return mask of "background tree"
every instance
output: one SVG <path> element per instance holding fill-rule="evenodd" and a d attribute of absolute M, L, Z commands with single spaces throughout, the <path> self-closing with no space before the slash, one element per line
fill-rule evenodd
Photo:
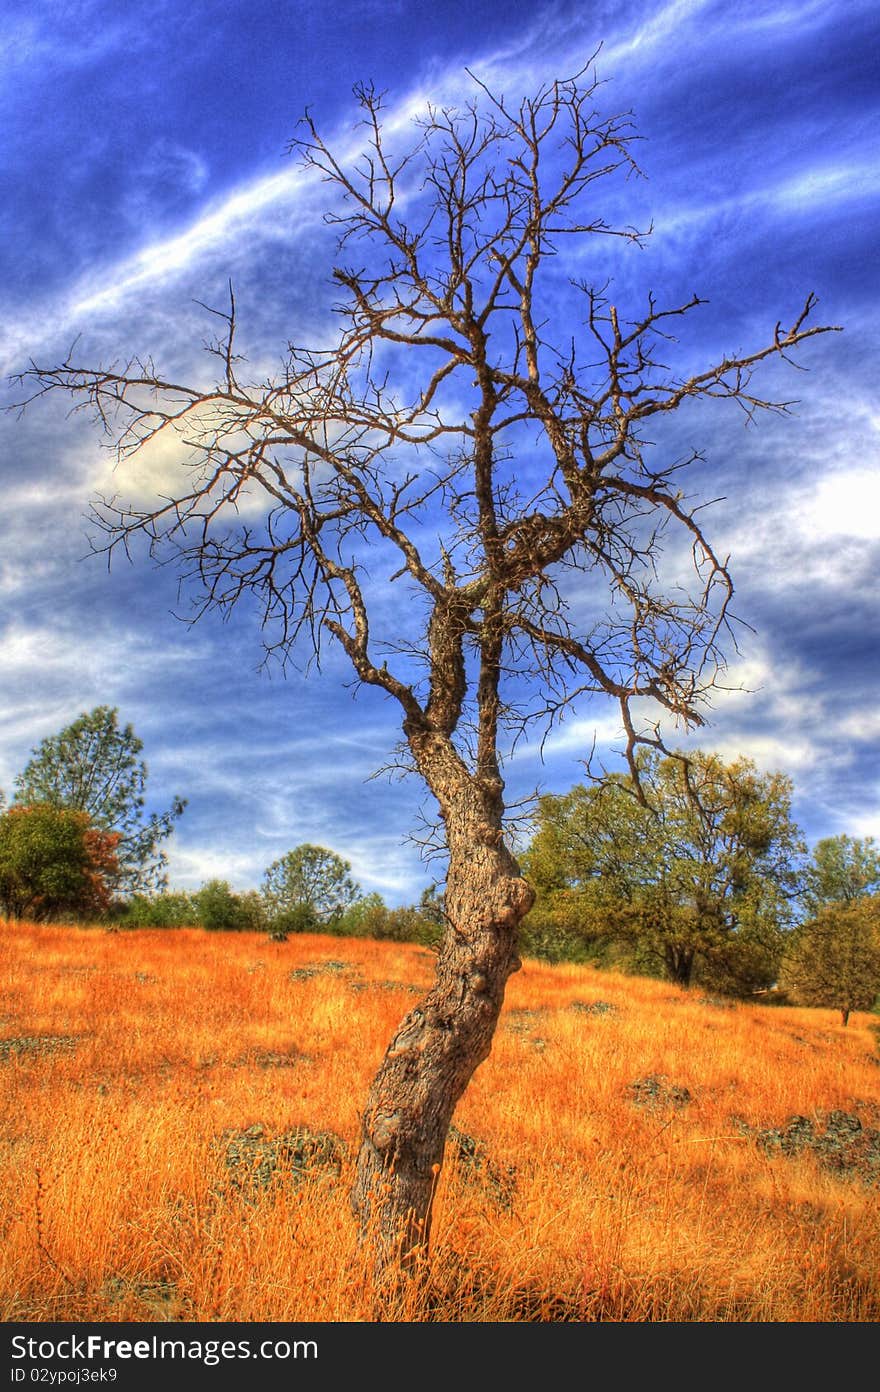
<path fill-rule="evenodd" d="M 182 814 L 186 803 L 176 797 L 167 813 L 146 813 L 147 766 L 140 757 L 143 745 L 130 724 L 120 728 L 117 708 L 100 706 L 85 712 L 55 736 L 48 737 L 32 751 L 33 757 L 15 781 L 15 802 L 20 805 L 40 803 L 85 813 L 93 826 L 115 834 L 117 863 L 111 888 L 118 895 L 149 892 L 164 887 L 166 858 L 160 844 L 172 833 L 174 820 Z"/>
<path fill-rule="evenodd" d="M 456 111 L 427 107 L 408 146 L 400 128 L 383 129 L 382 97 L 367 85 L 355 90 L 363 117 L 361 156 L 336 156 L 308 116 L 290 147 L 327 186 L 327 219 L 339 232 L 337 336 L 312 348 L 291 342 L 275 377 L 250 380 L 237 346 L 235 300 L 220 317 L 215 385 L 169 381 L 148 358 L 96 367 L 74 359 L 24 372 L 27 399 L 60 390 L 94 413 L 123 462 L 158 440 L 180 443 L 180 488 L 145 505 L 100 501 L 93 510 L 103 550 L 176 559 L 195 589 L 196 613 L 228 613 L 242 598 L 260 603 L 267 649 L 286 660 L 302 642 L 318 652 L 331 640 L 348 656 L 357 678 L 397 704 L 403 737 L 400 759 L 423 780 L 436 805 L 446 853 L 445 928 L 434 984 L 396 1030 L 366 1100 L 353 1204 L 364 1230 L 377 1234 L 381 1260 L 420 1252 L 428 1241 L 432 1198 L 452 1111 L 491 1044 L 509 975 L 518 968 L 517 928 L 534 897 L 506 840 L 503 757 L 515 734 L 595 693 L 618 703 L 632 761 L 638 741 L 656 737 L 637 720 L 638 702 L 684 723 L 700 723 L 712 690 L 727 623 L 732 582 L 681 482 L 690 459 L 652 454 L 648 434 L 669 413 L 705 397 L 733 403 L 749 414 L 786 405 L 754 391 L 751 374 L 763 359 L 785 357 L 821 328 L 808 325 L 813 299 L 750 353 L 722 352 L 702 370 L 670 368 L 670 331 L 700 300 L 660 308 L 652 294 L 627 317 L 607 296 L 605 257 L 590 271 L 593 243 L 641 245 L 643 233 L 605 220 L 602 191 L 635 172 L 630 118 L 597 111 L 598 78 L 586 69 L 512 104 L 474 79 L 474 99 Z M 684 587 L 675 530 L 695 563 L 692 588 Z M 664 526 L 671 567 L 668 587 L 661 581 Z"/>
<path fill-rule="evenodd" d="M 274 862 L 265 872 L 261 892 L 269 925 L 274 931 L 303 932 L 330 929 L 356 900 L 361 890 L 350 875 L 351 865 L 335 852 L 306 842 Z"/>
<path fill-rule="evenodd" d="M 814 847 L 812 857 L 804 872 L 804 902 L 808 913 L 815 913 L 824 905 L 852 903 L 862 897 L 880 889 L 880 853 L 871 837 L 861 839 L 839 835 L 819 840 Z"/>
<path fill-rule="evenodd" d="M 770 984 L 776 975 L 782 950 L 782 930 L 791 923 L 802 842 L 791 816 L 791 783 L 782 774 L 759 774 L 752 761 L 742 758 L 729 763 L 704 752 L 662 758 L 656 750 L 641 750 L 636 758 L 637 774 L 645 802 L 640 801 L 633 774 L 617 774 L 591 786 L 578 785 L 562 797 L 546 796 L 539 801 L 536 833 L 525 859 L 526 872 L 535 886 L 539 931 L 550 938 L 629 943 L 633 962 L 688 986 L 694 976 L 721 989 L 745 991 Z"/>
<path fill-rule="evenodd" d="M 785 955 L 780 976 L 780 986 L 804 1005 L 840 1009 L 843 1027 L 847 1025 L 852 1010 L 872 1010 L 880 992 L 880 895 L 864 895 L 822 906 L 814 917 L 799 927 Z"/>
<path fill-rule="evenodd" d="M 382 897 L 375 891 L 355 898 L 336 924 L 336 930 L 343 936 L 370 938 L 381 936 L 381 927 L 385 921 L 389 910 Z"/>
<path fill-rule="evenodd" d="M 111 887 L 116 875 L 116 834 L 92 826 L 86 813 L 44 804 L 31 807 L 15 806 L 0 814 L 0 907 L 7 918 L 43 920 L 61 915 L 100 916 L 109 908 Z"/>
<path fill-rule="evenodd" d="M 265 928 L 265 909 L 262 897 L 253 890 L 240 894 L 233 891 L 228 882 L 216 878 L 204 883 L 192 897 L 196 917 L 201 926 L 211 931 L 255 931 Z"/>

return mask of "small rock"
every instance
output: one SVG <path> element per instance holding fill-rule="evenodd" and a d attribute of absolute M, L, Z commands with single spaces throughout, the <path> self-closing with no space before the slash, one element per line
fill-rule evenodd
<path fill-rule="evenodd" d="M 635 1081 L 627 1089 L 634 1105 L 652 1110 L 669 1107 L 679 1110 L 690 1104 L 693 1099 L 689 1089 L 683 1086 L 669 1083 L 663 1075 L 652 1075 Z"/>

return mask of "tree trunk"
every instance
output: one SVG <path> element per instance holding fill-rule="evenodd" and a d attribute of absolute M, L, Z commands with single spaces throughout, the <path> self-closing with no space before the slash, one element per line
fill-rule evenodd
<path fill-rule="evenodd" d="M 489 1055 L 508 977 L 521 966 L 516 950 L 516 930 L 534 897 L 502 839 L 499 815 L 487 816 L 471 786 L 468 797 L 459 798 L 445 809 L 449 861 L 445 896 L 446 928 L 439 954 L 434 985 L 399 1025 L 370 1089 L 362 1120 L 362 1137 L 351 1204 L 359 1220 L 362 1237 L 375 1245 L 378 1268 L 410 1267 L 426 1252 L 430 1236 L 432 1206 L 452 1113 L 479 1064 Z"/>
<path fill-rule="evenodd" d="M 841 1008 L 842 1024 L 845 1029 L 848 1025 L 848 1022 L 851 1011 L 851 1007 L 845 1006 Z"/>
<path fill-rule="evenodd" d="M 684 987 L 690 987 L 695 952 L 693 948 L 685 947 L 678 944 L 666 944 L 665 957 L 668 974 L 673 982 Z"/>

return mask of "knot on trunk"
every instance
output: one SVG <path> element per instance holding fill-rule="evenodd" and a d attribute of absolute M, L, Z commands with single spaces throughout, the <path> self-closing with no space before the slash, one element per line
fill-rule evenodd
<path fill-rule="evenodd" d="M 534 903 L 534 891 L 524 878 L 518 876 L 505 881 L 504 893 L 494 915 L 496 926 L 515 929 Z"/>
<path fill-rule="evenodd" d="M 401 1129 L 401 1118 L 398 1112 L 375 1113 L 370 1131 L 370 1138 L 377 1151 L 389 1151 L 395 1144 Z"/>

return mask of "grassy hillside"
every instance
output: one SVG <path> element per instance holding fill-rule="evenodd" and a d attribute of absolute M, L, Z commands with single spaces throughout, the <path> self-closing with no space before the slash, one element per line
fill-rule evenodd
<path fill-rule="evenodd" d="M 254 935 L 151 930 L 127 932 L 0 924 L 0 1318 L 5 1321 L 370 1320 L 374 1310 L 369 1271 L 346 1202 L 363 1098 L 394 1027 L 432 977 L 432 954 L 418 947 L 304 935 L 279 944 Z M 435 1239 L 428 1280 L 393 1312 L 400 1320 L 875 1321 L 880 1315 L 880 1073 L 875 1017 L 856 1014 L 845 1031 L 836 1012 L 718 1003 L 656 981 L 528 961 L 511 982 L 493 1051 L 460 1104 L 438 1187 Z"/>

